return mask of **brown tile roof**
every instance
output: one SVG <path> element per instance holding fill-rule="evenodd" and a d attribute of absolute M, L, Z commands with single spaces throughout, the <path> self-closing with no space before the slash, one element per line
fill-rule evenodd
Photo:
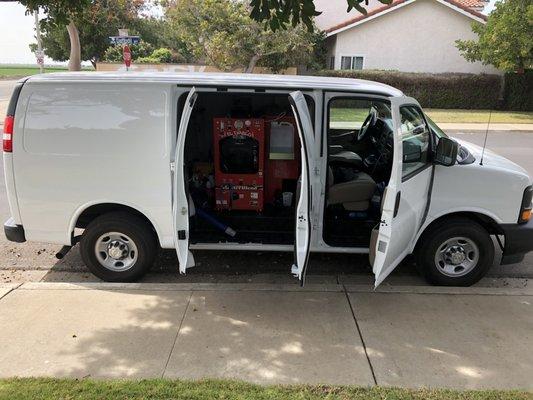
<path fill-rule="evenodd" d="M 326 33 L 332 32 L 368 18 L 381 13 L 387 10 L 392 9 L 408 1 L 409 0 L 393 0 L 391 4 L 378 7 L 367 12 L 367 14 L 362 14 L 341 23 L 333 26 L 325 30 Z M 483 0 L 444 0 L 444 1 L 469 13 L 486 21 L 487 16 L 471 8 L 472 7 L 482 7 L 484 4 Z"/>

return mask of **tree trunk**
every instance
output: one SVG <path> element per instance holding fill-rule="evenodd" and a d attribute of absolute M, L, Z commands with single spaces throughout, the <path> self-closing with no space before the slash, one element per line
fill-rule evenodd
<path fill-rule="evenodd" d="M 70 41 L 70 56 L 68 66 L 69 71 L 81 71 L 81 49 L 78 30 L 74 22 L 70 21 L 69 25 L 67 27 L 68 32 Z"/>
<path fill-rule="evenodd" d="M 251 58 L 247 67 L 245 70 L 245 73 L 252 73 L 257 63 L 261 56 L 256 54 Z"/>

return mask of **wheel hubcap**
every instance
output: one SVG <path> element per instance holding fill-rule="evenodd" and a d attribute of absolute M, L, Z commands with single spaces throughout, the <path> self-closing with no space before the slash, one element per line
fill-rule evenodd
<path fill-rule="evenodd" d="M 435 256 L 435 264 L 442 274 L 453 277 L 459 277 L 468 274 L 477 264 L 479 260 L 479 249 L 475 242 L 468 238 L 464 237 L 455 237 L 447 240 L 440 245 Z"/>
<path fill-rule="evenodd" d="M 126 235 L 119 232 L 108 232 L 98 238 L 95 247 L 95 254 L 101 265 L 110 270 L 118 272 L 130 269 L 135 263 L 138 257 L 137 247 L 131 238 Z"/>

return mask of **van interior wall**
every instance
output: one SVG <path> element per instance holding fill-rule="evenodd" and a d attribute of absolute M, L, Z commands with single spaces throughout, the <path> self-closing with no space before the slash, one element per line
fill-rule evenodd
<path fill-rule="evenodd" d="M 191 243 L 218 243 L 222 242 L 243 243 L 294 244 L 295 204 L 298 178 L 300 174 L 300 146 L 294 118 L 286 94 L 200 92 L 189 121 L 185 147 L 186 178 L 188 190 L 197 213 L 191 216 Z"/>

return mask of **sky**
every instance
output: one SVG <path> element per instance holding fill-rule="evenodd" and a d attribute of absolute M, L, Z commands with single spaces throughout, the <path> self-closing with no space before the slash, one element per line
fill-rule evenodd
<path fill-rule="evenodd" d="M 35 42 L 34 35 L 34 19 L 33 15 L 25 15 L 26 8 L 17 2 L 0 2 L 0 64 L 9 64 L 13 63 L 22 64 L 36 64 L 35 57 L 29 48 L 29 44 Z M 45 60 L 46 64 L 51 60 Z"/>

